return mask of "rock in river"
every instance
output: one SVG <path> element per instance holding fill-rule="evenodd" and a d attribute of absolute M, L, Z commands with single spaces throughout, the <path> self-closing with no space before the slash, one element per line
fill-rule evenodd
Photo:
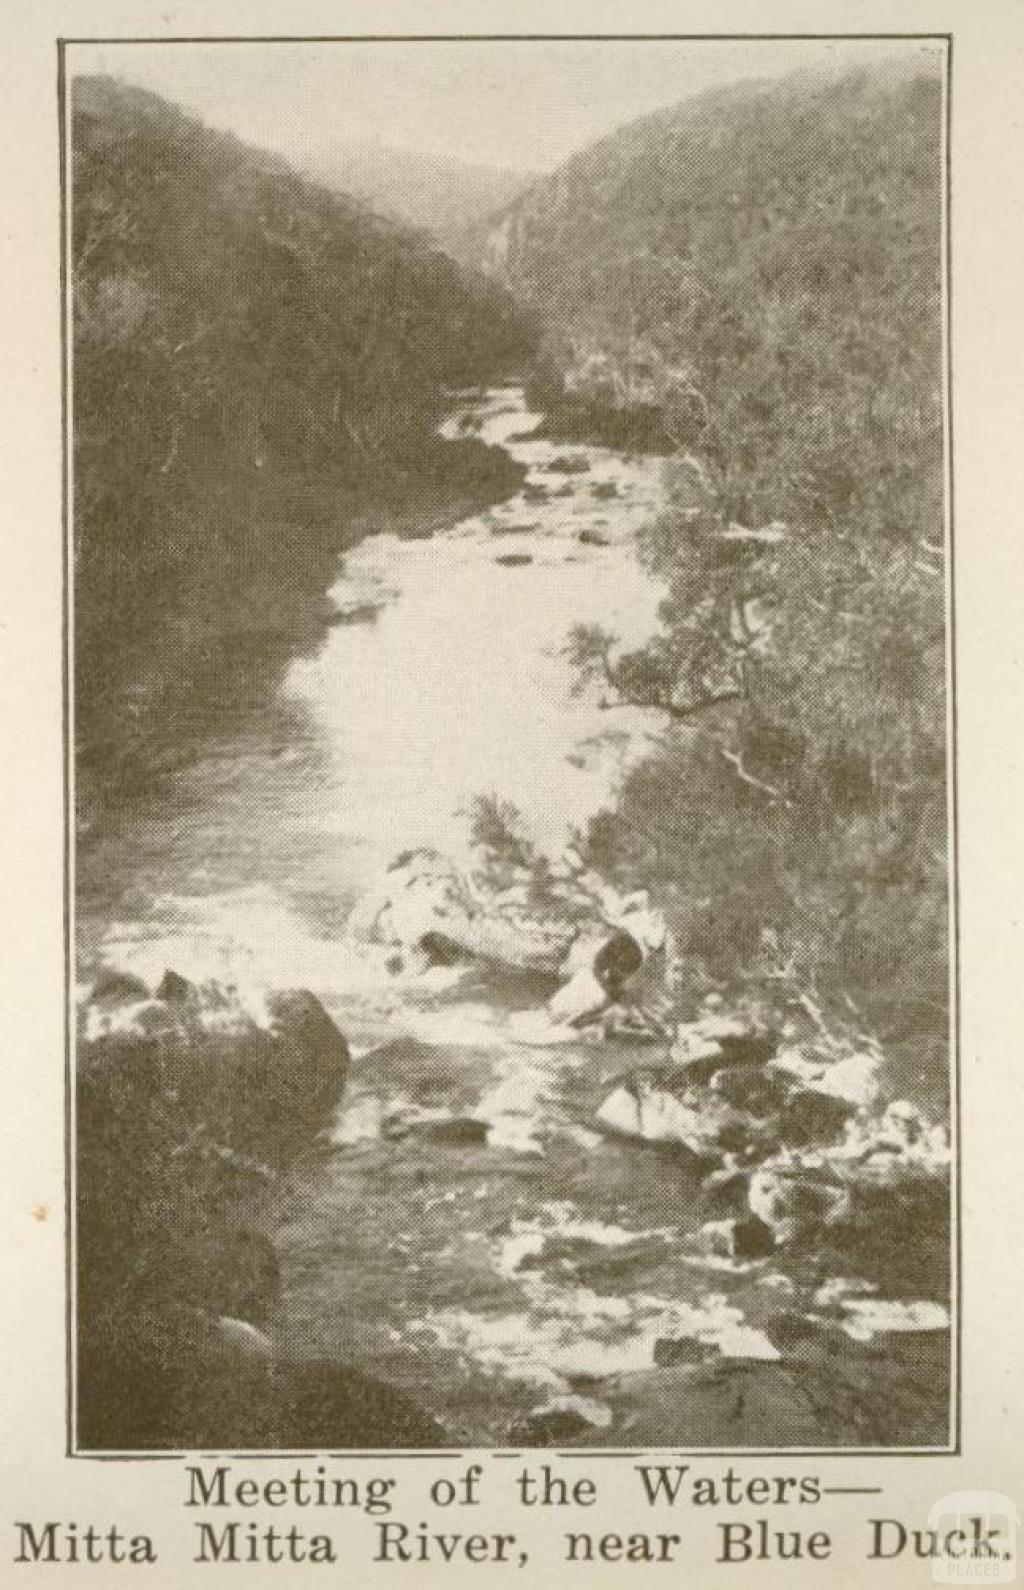
<path fill-rule="evenodd" d="M 702 1160 L 719 1161 L 732 1146 L 733 1136 L 744 1127 L 744 1117 L 724 1101 L 711 1095 L 696 1108 L 675 1088 L 673 1077 L 654 1071 L 643 1070 L 621 1081 L 606 1098 L 597 1111 L 597 1121 L 614 1133 L 661 1145 L 679 1145 Z"/>
<path fill-rule="evenodd" d="M 195 984 L 169 970 L 152 994 L 143 986 L 119 985 L 113 998 L 109 978 L 100 982 L 82 1008 L 78 1060 L 78 1105 L 81 1141 L 85 1148 L 109 1146 L 116 1135 L 127 1157 L 139 1154 L 154 1139 L 186 1138 L 196 1131 L 236 1152 L 281 1166 L 325 1128 L 344 1087 L 349 1057 L 347 1043 L 316 998 L 307 991 L 247 992 L 215 982 Z"/>
<path fill-rule="evenodd" d="M 797 1237 L 812 1234 L 845 1218 L 851 1207 L 851 1190 L 824 1176 L 817 1176 L 797 1165 L 792 1171 L 782 1164 L 765 1164 L 753 1172 L 749 1186 L 749 1205 L 751 1214 L 769 1229 L 778 1243 L 786 1243 Z"/>
<path fill-rule="evenodd" d="M 281 1281 L 267 1213 L 281 1174 L 313 1149 L 342 1095 L 348 1062 L 347 1042 L 316 999 L 306 991 L 248 992 L 214 982 L 195 984 L 169 970 L 155 988 L 133 975 L 112 973 L 99 978 L 81 1009 L 77 1065 L 77 1208 L 76 1239 L 80 1441 L 89 1449 L 252 1444 L 289 1434 L 286 1446 L 314 1439 L 293 1409 L 302 1392 L 301 1375 L 280 1362 L 265 1331 L 277 1306 Z M 348 1429 L 339 1416 L 337 1439 Z"/>
<path fill-rule="evenodd" d="M 430 848 L 407 851 L 396 858 L 377 887 L 359 902 L 349 918 L 348 930 L 355 938 L 392 947 L 403 966 L 412 964 L 426 947 L 436 963 L 464 957 L 519 971 L 556 972 L 561 966 L 579 930 L 565 911 L 544 914 L 519 901 L 485 893 L 448 858 Z"/>
<path fill-rule="evenodd" d="M 162 1309 L 110 1309 L 81 1343 L 79 1358 L 79 1439 L 84 1451 L 241 1449 L 264 1450 L 304 1448 L 336 1450 L 354 1446 L 424 1447 L 442 1445 L 446 1433 L 413 1400 L 351 1367 L 275 1352 L 268 1340 L 239 1321 L 214 1317 L 200 1310 L 172 1304 Z"/>

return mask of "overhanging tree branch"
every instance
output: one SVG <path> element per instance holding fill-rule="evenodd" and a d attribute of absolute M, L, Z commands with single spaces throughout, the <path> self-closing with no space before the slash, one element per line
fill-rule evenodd
<path fill-rule="evenodd" d="M 600 657 L 602 674 L 608 686 L 616 692 L 618 700 L 603 699 L 599 704 L 602 711 L 627 707 L 663 711 L 671 720 L 686 722 L 722 704 L 739 699 L 742 694 L 738 686 L 731 685 L 716 691 L 709 691 L 684 702 L 679 702 L 660 692 L 645 694 L 634 691 L 624 685 L 620 674 L 611 661 L 608 650 L 603 650 Z"/>

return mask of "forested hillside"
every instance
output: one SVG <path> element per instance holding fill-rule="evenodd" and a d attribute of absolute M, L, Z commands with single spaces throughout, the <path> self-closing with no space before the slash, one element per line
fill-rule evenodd
<path fill-rule="evenodd" d="M 633 124 L 586 150 L 497 218 L 488 243 L 491 266 L 545 317 L 547 364 L 536 390 L 565 429 L 647 439 L 670 455 L 671 508 L 646 539 L 645 557 L 669 582 L 662 635 L 630 656 L 600 631 L 575 634 L 573 654 L 608 702 L 646 702 L 665 725 L 664 751 L 631 776 L 617 808 L 595 825 L 590 841 L 599 863 L 632 882 L 644 876 L 673 908 L 680 943 L 710 981 L 748 977 L 881 1031 L 921 1085 L 943 1091 L 945 1050 L 947 933 L 945 616 L 941 340 L 941 86 L 927 64 L 919 72 L 863 71 L 834 80 L 807 76 L 713 90 Z"/>
<path fill-rule="evenodd" d="M 902 66 L 737 84 L 693 97 L 606 136 L 505 207 L 466 270 L 432 241 L 152 97 L 99 78 L 76 84 L 72 214 L 76 792 L 78 1437 L 89 1451 L 673 1447 L 684 1451 L 946 1449 L 952 1356 L 946 552 L 942 268 L 942 99 L 937 57 L 907 45 Z M 279 71 L 298 137 L 316 140 L 325 121 L 280 44 L 249 59 L 204 48 L 194 68 L 247 126 Z M 496 41 L 493 72 L 473 81 L 514 149 L 522 95 Z M 537 90 L 572 126 L 581 68 L 557 42 Z M 443 123 L 451 97 L 425 72 L 419 111 Z"/>
<path fill-rule="evenodd" d="M 299 609 L 308 617 L 360 512 L 398 515 L 412 492 L 418 503 L 502 495 L 518 478 L 505 455 L 471 440 L 446 446 L 434 435 L 447 388 L 493 376 L 524 356 L 529 339 L 505 289 L 461 270 L 432 244 L 350 200 L 301 178 L 281 160 L 208 128 L 157 96 L 102 78 L 81 78 L 74 84 L 72 181 L 75 626 L 78 728 L 85 752 L 95 746 L 108 769 L 184 690 L 210 680 L 240 648 L 288 649 Z"/>

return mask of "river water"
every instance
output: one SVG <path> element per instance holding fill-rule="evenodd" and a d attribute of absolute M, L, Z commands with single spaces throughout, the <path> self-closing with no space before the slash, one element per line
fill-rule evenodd
<path fill-rule="evenodd" d="M 625 760 L 641 751 L 652 726 L 635 712 L 608 713 L 572 694 L 573 674 L 561 650 L 572 624 L 598 622 L 637 642 L 654 628 L 660 592 L 634 558 L 633 535 L 661 501 L 660 461 L 522 438 L 541 418 L 527 412 L 519 388 L 500 388 L 461 406 L 443 429 L 452 436 L 471 430 L 505 447 L 530 470 L 523 493 L 431 537 L 370 536 L 344 558 L 330 594 L 338 618 L 316 655 L 295 661 L 274 698 L 241 712 L 231 730 L 200 735 L 179 771 L 161 780 L 157 800 L 140 800 L 94 835 L 78 862 L 78 943 L 83 952 L 159 959 L 173 953 L 189 965 L 314 987 L 323 998 L 339 995 L 336 932 L 354 901 L 402 849 L 425 844 L 460 855 L 468 844 L 467 810 L 477 794 L 496 793 L 520 807 L 533 837 L 552 855 L 607 797 Z M 567 459 L 581 472 L 563 473 L 556 466 Z"/>
<path fill-rule="evenodd" d="M 748 1358 L 770 1348 L 758 1328 L 778 1305 L 780 1278 L 767 1267 L 696 1257 L 684 1239 L 703 1218 L 693 1177 L 679 1158 L 596 1131 L 595 1112 L 617 1076 L 648 1055 L 618 1041 L 536 1048 L 516 1040 L 516 1018 L 548 995 L 529 980 L 479 971 L 401 978 L 344 934 L 349 909 L 400 851 L 422 845 L 465 856 L 472 797 L 493 792 L 519 806 L 530 834 L 550 856 L 608 797 L 627 762 L 644 753 L 651 723 L 576 696 L 562 645 L 573 623 L 599 623 L 636 642 L 655 627 L 660 591 L 635 558 L 635 534 L 661 503 L 660 462 L 529 437 L 535 424 L 518 389 L 502 388 L 462 403 L 447 425 L 504 445 L 530 470 L 523 490 L 507 502 L 424 539 L 371 536 L 345 557 L 331 595 L 338 615 L 318 653 L 294 662 L 274 699 L 255 707 L 228 733 L 201 741 L 150 802 L 142 798 L 94 837 L 79 857 L 77 938 L 85 978 L 100 964 L 314 991 L 349 1038 L 355 1059 L 333 1140 L 281 1199 L 277 1230 L 284 1294 L 273 1328 L 282 1341 L 356 1364 L 417 1395 L 459 1442 L 504 1445 L 524 1415 L 553 1405 L 585 1415 L 592 1441 L 632 1442 L 638 1402 L 615 1391 L 654 1368 L 656 1342 L 669 1339 Z"/>

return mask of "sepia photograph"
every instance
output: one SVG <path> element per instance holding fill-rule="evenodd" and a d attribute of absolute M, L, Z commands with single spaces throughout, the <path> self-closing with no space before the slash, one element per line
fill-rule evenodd
<path fill-rule="evenodd" d="M 949 40 L 938 36 L 572 37 L 72 41 L 61 46 L 65 359 L 68 913 L 69 1451 L 85 1456 L 219 1452 L 953 1452 L 958 1436 L 956 921 L 948 312 Z"/>

